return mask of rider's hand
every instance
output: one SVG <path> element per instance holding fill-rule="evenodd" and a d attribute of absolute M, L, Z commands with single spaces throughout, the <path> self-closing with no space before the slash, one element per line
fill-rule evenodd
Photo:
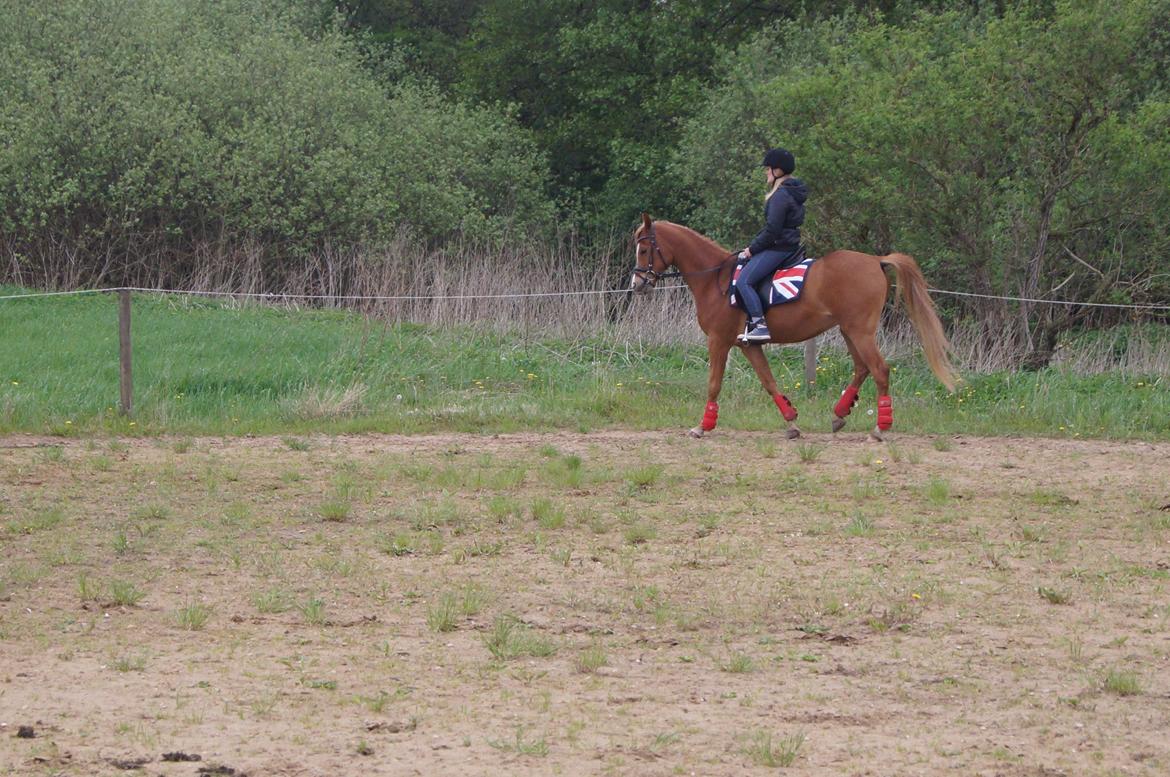
<path fill-rule="evenodd" d="M 749 259 L 751 255 L 750 250 L 746 248 L 740 252 L 738 257 L 740 260 L 744 260 Z"/>

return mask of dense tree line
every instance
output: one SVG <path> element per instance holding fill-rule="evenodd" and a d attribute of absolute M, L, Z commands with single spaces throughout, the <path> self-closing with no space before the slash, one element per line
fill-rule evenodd
<path fill-rule="evenodd" d="M 554 196 L 579 226 L 604 231 L 626 222 L 642 209 L 671 212 L 691 203 L 670 178 L 673 153 L 684 124 L 705 102 L 705 91 L 719 82 L 721 64 L 730 59 L 767 56 L 767 40 L 783 21 L 809 22 L 850 12 L 871 20 L 912 18 L 916 9 L 947 6 L 995 11 L 1002 3 L 957 0 L 916 2 L 841 0 L 798 2 L 787 0 L 546 0 L 538 3 L 509 0 L 325 0 L 344 16 L 346 28 L 362 38 L 383 68 L 433 80 L 450 92 L 471 100 L 515 107 L 520 122 L 531 130 L 550 159 Z"/>
<path fill-rule="evenodd" d="M 370 245 L 407 234 L 433 248 L 453 239 L 500 243 L 574 233 L 585 242 L 629 229 L 640 210 L 693 225 L 734 246 L 749 238 L 760 219 L 758 156 L 768 144 L 791 147 L 812 192 L 806 234 L 814 249 L 902 250 L 917 255 L 936 283 L 985 294 L 1121 302 L 1164 301 L 1170 294 L 1164 258 L 1170 241 L 1170 0 L 975 0 L 783 2 L 779 0 L 595 0 L 54 0 L 41 4 L 0 0 L 0 225 L 9 277 L 51 265 L 44 257 L 67 251 L 92 270 L 79 279 L 113 278 L 111 254 L 181 265 L 207 242 L 253 241 L 264 247 L 276 279 L 282 258 L 332 245 Z M 1060 331 L 1090 316 L 1089 307 L 1054 308 L 970 301 L 991 335 L 1016 337 L 1043 364 Z"/>
<path fill-rule="evenodd" d="M 506 112 L 446 95 L 432 84 L 412 79 L 381 80 L 369 71 L 360 48 L 337 26 L 321 26 L 318 8 L 302 3 L 249 0 L 61 0 L 34 4 L 4 0 L 0 38 L 0 226 L 16 262 L 36 264 L 60 247 L 99 262 L 112 254 L 173 262 L 210 241 L 253 240 L 276 249 L 273 254 L 305 252 L 326 243 L 378 243 L 407 228 L 426 240 L 441 241 L 465 232 L 493 239 L 516 229 L 545 229 L 555 214 L 547 194 L 547 163 L 530 134 Z"/>

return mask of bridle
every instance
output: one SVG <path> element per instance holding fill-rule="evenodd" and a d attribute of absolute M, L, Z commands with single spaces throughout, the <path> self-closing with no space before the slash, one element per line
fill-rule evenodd
<path fill-rule="evenodd" d="M 639 267 L 636 262 L 633 271 L 634 275 L 648 279 L 649 286 L 653 287 L 659 279 L 668 278 L 697 276 L 721 271 L 731 261 L 737 258 L 738 254 L 733 252 L 726 257 L 716 266 L 693 272 L 683 272 L 677 269 L 660 272 L 653 269 L 655 254 L 660 259 L 665 267 L 670 265 L 656 239 L 655 223 L 651 222 L 647 233 L 636 238 L 636 245 L 646 241 L 650 244 L 650 258 L 646 267 Z"/>
<path fill-rule="evenodd" d="M 650 257 L 647 267 L 639 267 L 636 263 L 633 269 L 633 275 L 648 277 L 648 282 L 652 286 L 660 279 L 664 278 L 683 277 L 683 273 L 677 269 L 670 271 L 658 272 L 653 269 L 654 256 L 658 255 L 665 267 L 670 265 L 656 239 L 655 226 L 652 221 L 646 234 L 636 238 L 636 245 L 647 240 L 650 245 Z"/>

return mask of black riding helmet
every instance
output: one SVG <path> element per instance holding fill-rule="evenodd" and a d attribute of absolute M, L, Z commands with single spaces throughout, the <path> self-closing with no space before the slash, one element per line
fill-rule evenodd
<path fill-rule="evenodd" d="M 791 174 L 795 168 L 795 160 L 793 154 L 788 150 L 781 148 L 774 148 L 767 151 L 763 157 L 762 166 L 774 169 L 777 168 L 782 170 L 786 174 Z"/>

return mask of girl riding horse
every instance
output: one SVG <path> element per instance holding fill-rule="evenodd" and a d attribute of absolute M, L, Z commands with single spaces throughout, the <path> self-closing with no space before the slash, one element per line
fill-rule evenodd
<path fill-rule="evenodd" d="M 765 225 L 748 247 L 740 253 L 740 257 L 750 260 L 735 280 L 736 291 L 748 313 L 748 320 L 744 331 L 738 338 L 739 342 L 762 343 L 772 340 L 764 315 L 762 303 L 755 287 L 800 253 L 800 227 L 804 220 L 807 190 L 803 182 L 791 176 L 796 166 L 792 152 L 782 148 L 774 148 L 764 154 L 762 165 L 765 169 L 769 189 L 765 197 Z"/>
<path fill-rule="evenodd" d="M 949 347 L 921 271 L 912 256 L 896 253 L 881 257 L 841 249 L 823 256 L 809 267 L 801 295 L 792 301 L 770 307 L 765 315 L 771 342 L 795 343 L 809 339 L 837 326 L 854 361 L 853 377 L 834 407 L 833 432 L 841 430 L 857 399 L 859 388 L 870 374 L 878 387 L 877 422 L 870 434 L 879 441 L 893 425 L 893 408 L 889 390 L 889 368 L 877 348 L 876 329 L 890 289 L 884 268 L 893 268 L 897 281 L 898 293 L 921 339 L 928 365 L 943 384 L 953 390 L 957 378 L 948 358 Z M 706 407 L 700 425 L 690 431 L 698 438 L 716 428 L 719 396 L 728 355 L 744 325 L 744 314 L 727 302 L 735 255 L 710 239 L 683 226 L 664 221 L 653 222 L 645 212 L 635 235 L 636 260 L 630 287 L 636 292 L 647 293 L 671 266 L 675 268 L 694 296 L 700 329 L 706 334 L 710 360 Z M 760 342 L 738 343 L 788 424 L 788 438 L 798 438 L 797 411 L 778 388 Z"/>

